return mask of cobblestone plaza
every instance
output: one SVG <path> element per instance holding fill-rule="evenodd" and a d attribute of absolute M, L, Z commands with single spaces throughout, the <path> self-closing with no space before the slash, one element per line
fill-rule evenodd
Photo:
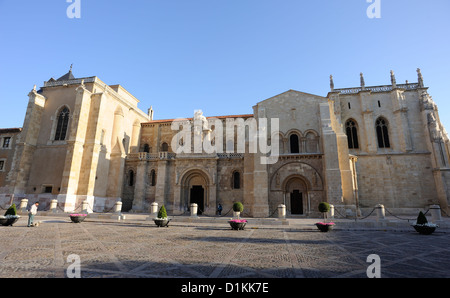
<path fill-rule="evenodd" d="M 336 229 L 328 233 L 321 233 L 315 227 L 304 228 L 310 224 L 282 226 L 252 224 L 251 218 L 246 229 L 241 231 L 231 230 L 227 223 L 204 223 L 174 222 L 167 228 L 158 228 L 150 221 L 136 221 L 130 220 L 125 222 L 89 219 L 81 223 L 72 223 L 68 217 L 36 217 L 41 223 L 39 227 L 26 227 L 26 217 L 22 217 L 13 227 L 0 227 L 0 278 L 41 278 L 45 277 L 64 278 L 71 263 L 68 259 L 69 255 L 79 255 L 81 277 L 122 278 L 294 278 L 367 278 L 367 269 L 371 264 L 366 258 L 373 253 L 380 257 L 381 278 L 450 278 L 450 237 L 446 228 L 429 235 L 420 235 L 412 229 L 392 230 Z"/>

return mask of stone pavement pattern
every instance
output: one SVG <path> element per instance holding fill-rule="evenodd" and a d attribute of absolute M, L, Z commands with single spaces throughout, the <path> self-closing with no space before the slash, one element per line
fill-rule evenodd
<path fill-rule="evenodd" d="M 66 258 L 71 254 L 79 254 L 81 262 L 81 277 L 132 277 L 239 278 L 265 278 L 366 277 L 366 270 L 369 265 L 366 261 L 368 254 L 378 254 L 381 259 L 381 278 L 412 277 L 450 277 L 450 238 L 448 233 L 436 233 L 426 236 L 412 231 L 333 231 L 325 234 L 315 230 L 301 230 L 294 227 L 251 227 L 242 231 L 234 231 L 226 224 L 186 225 L 175 223 L 166 228 L 158 228 L 152 222 L 137 224 L 116 222 L 86 221 L 79 224 L 71 223 L 68 218 L 45 219 L 38 228 L 26 228 L 26 218 L 22 218 L 12 227 L 0 227 L 0 278 L 17 277 L 66 277 L 66 271 L 70 264 Z"/>

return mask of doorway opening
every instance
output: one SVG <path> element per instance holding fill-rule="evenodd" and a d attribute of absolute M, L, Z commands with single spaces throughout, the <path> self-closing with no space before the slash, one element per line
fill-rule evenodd
<path fill-rule="evenodd" d="M 292 214 L 303 214 L 303 196 L 302 192 L 299 191 L 301 190 L 294 190 L 290 193 L 291 213 Z"/>
<path fill-rule="evenodd" d="M 193 185 L 191 189 L 190 190 L 190 204 L 195 203 L 198 205 L 198 210 L 197 214 L 200 215 L 203 213 L 204 209 L 204 190 L 203 186 L 199 185 Z"/>

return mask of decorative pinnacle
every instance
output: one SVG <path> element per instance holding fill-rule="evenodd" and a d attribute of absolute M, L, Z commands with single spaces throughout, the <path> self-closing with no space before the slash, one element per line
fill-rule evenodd
<path fill-rule="evenodd" d="M 423 76 L 422 76 L 420 68 L 417 68 L 418 80 L 419 88 L 423 88 L 424 86 L 423 80 Z"/>
<path fill-rule="evenodd" d="M 363 91 L 364 89 L 365 91 L 365 82 L 364 77 L 362 71 L 360 74 L 360 83 Z"/>
<path fill-rule="evenodd" d="M 391 76 L 391 80 L 392 88 L 395 89 L 396 87 L 396 80 L 395 75 L 393 70 L 390 71 Z"/>
<path fill-rule="evenodd" d="M 333 77 L 334 76 L 330 75 L 330 87 L 331 91 L 334 91 L 334 84 Z"/>

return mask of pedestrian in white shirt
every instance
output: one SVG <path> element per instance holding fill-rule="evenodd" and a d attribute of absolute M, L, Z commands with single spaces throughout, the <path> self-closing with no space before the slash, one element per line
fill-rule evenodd
<path fill-rule="evenodd" d="M 39 207 L 39 202 L 37 202 L 31 206 L 29 211 L 28 214 L 28 227 L 33 226 L 34 217 L 37 213 L 38 205 Z"/>

